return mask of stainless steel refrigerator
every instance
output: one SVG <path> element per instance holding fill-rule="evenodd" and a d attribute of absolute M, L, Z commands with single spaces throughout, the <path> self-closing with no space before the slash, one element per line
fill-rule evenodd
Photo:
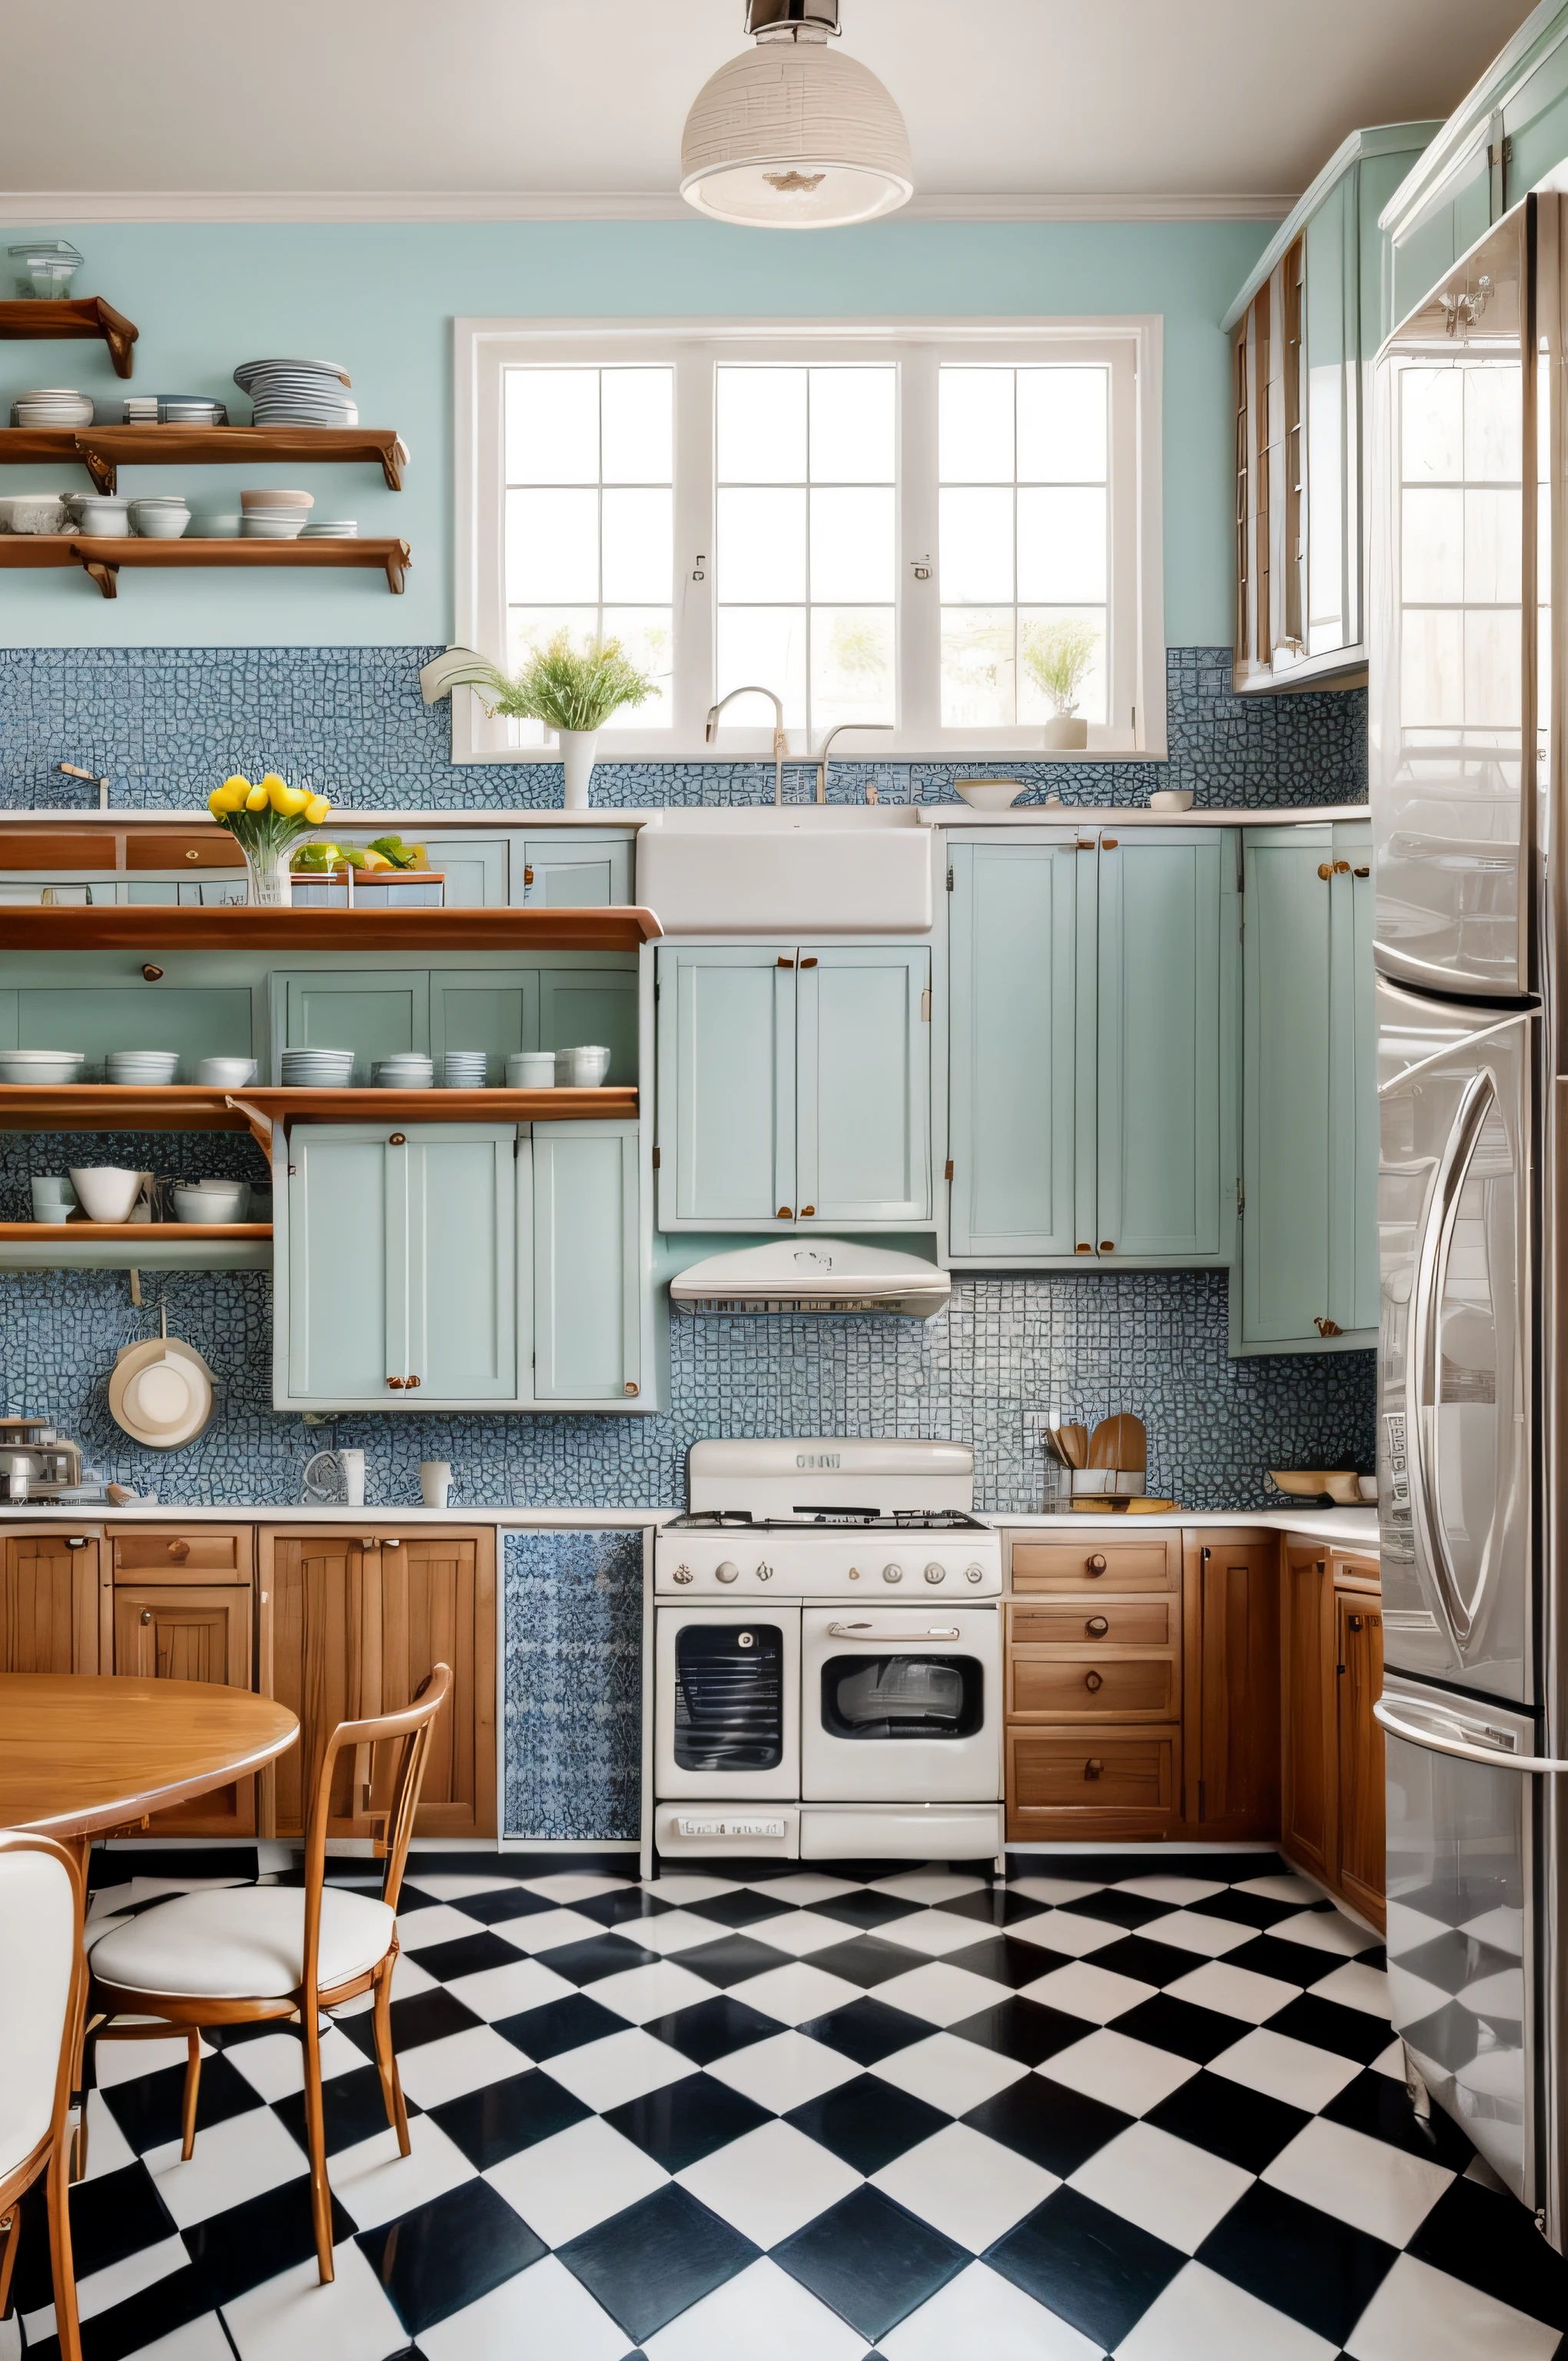
<path fill-rule="evenodd" d="M 1389 1980 L 1394 2020 L 1415 2073 L 1563 2248 L 1568 2045 L 1563 2040 L 1563 1926 L 1568 1682 L 1563 1625 L 1563 1296 L 1568 1284 L 1568 1059 L 1564 1053 L 1568 880 L 1561 750 L 1552 726 L 1562 660 L 1552 612 L 1564 547 L 1563 200 L 1530 197 L 1500 221 L 1390 338 L 1377 359 L 1372 461 L 1370 771 L 1375 852 L 1380 1126 L 1378 1455 L 1385 1633 Z"/>

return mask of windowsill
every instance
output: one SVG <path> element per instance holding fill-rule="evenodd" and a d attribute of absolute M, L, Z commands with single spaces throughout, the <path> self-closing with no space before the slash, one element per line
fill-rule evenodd
<path fill-rule="evenodd" d="M 972 750 L 900 748 L 833 754 L 830 764 L 835 774 L 846 769 L 889 769 L 917 765 L 971 770 L 983 764 L 999 773 L 1007 765 L 1162 764 L 1170 761 L 1168 747 L 1090 747 L 1076 751 L 1014 745 L 1001 748 Z M 724 768 L 773 768 L 774 758 L 769 748 L 724 750 L 703 744 L 690 750 L 670 746 L 651 747 L 645 741 L 623 748 L 601 737 L 595 757 L 596 768 L 620 764 L 641 768 L 660 764 Z M 523 765 L 561 764 L 560 749 L 543 748 L 454 752 L 454 763 Z M 783 756 L 785 772 L 817 771 L 817 758 L 804 751 Z"/>

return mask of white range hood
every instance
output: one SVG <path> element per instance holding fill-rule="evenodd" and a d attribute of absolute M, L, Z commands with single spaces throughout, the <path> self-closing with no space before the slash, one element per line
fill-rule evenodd
<path fill-rule="evenodd" d="M 786 1238 L 706 1258 L 687 1268 L 670 1283 L 671 1304 L 685 1312 L 713 1313 L 808 1312 L 812 1313 L 884 1312 L 927 1318 L 946 1308 L 950 1293 L 949 1274 L 911 1254 L 815 1236 L 809 1242 Z"/>

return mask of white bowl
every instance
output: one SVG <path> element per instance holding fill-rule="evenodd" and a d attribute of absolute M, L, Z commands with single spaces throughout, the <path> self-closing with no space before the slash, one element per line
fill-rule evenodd
<path fill-rule="evenodd" d="M 95 537 L 129 537 L 131 529 L 127 503 L 119 500 L 88 500 L 82 503 L 78 522 L 83 534 Z"/>
<path fill-rule="evenodd" d="M 973 808 L 983 811 L 1002 810 L 1011 807 L 1025 790 L 1024 783 L 1003 779 L 953 780 L 954 791 Z"/>
<path fill-rule="evenodd" d="M 1151 792 L 1148 807 L 1155 811 L 1181 813 L 1191 809 L 1194 802 L 1194 792 L 1190 790 L 1165 789 Z"/>
<path fill-rule="evenodd" d="M 69 1175 L 82 1210 L 90 1221 L 105 1224 L 123 1224 L 128 1222 L 143 1189 L 144 1173 L 122 1168 L 104 1167 L 101 1168 L 71 1168 Z"/>
<path fill-rule="evenodd" d="M 295 510 L 253 511 L 242 513 L 240 527 L 240 538 L 269 538 L 291 540 L 299 538 L 305 520 L 305 511 Z"/>
<path fill-rule="evenodd" d="M 558 1086 L 575 1088 L 597 1088 L 604 1083 L 610 1060 L 609 1048 L 600 1045 L 582 1045 L 556 1052 L 556 1078 Z"/>
<path fill-rule="evenodd" d="M 296 509 L 310 511 L 314 505 L 314 496 L 302 489 L 253 489 L 240 493 L 242 510 L 246 511 Z"/>
<path fill-rule="evenodd" d="M 212 1057 L 198 1060 L 193 1071 L 196 1084 L 210 1088 L 236 1089 L 254 1082 L 257 1073 L 257 1061 L 253 1059 L 238 1057 Z"/>
<path fill-rule="evenodd" d="M 191 521 L 189 511 L 183 509 L 138 509 L 132 510 L 131 516 L 134 530 L 139 537 L 173 540 L 183 536 Z"/>
<path fill-rule="evenodd" d="M 190 1225 L 215 1225 L 238 1224 L 247 1219 L 247 1190 L 243 1182 L 224 1188 L 208 1184 L 193 1187 L 177 1187 L 173 1192 L 177 1222 Z"/>
<path fill-rule="evenodd" d="M 81 1080 L 81 1071 L 85 1062 L 83 1054 L 29 1050 L 0 1051 L 0 1082 L 51 1086 L 78 1083 Z"/>
<path fill-rule="evenodd" d="M 122 1051 L 108 1053 L 104 1060 L 106 1081 L 111 1083 L 172 1084 L 179 1068 L 179 1053 L 163 1051 Z"/>
<path fill-rule="evenodd" d="M 554 1053 L 547 1051 L 529 1051 L 510 1054 L 507 1060 L 506 1072 L 507 1087 L 513 1089 L 554 1088 L 556 1083 L 556 1061 Z"/>

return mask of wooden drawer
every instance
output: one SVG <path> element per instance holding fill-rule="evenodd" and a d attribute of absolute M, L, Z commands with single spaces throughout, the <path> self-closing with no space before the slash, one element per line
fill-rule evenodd
<path fill-rule="evenodd" d="M 1102 1541 L 1096 1536 L 1083 1536 L 1069 1542 L 1014 1542 L 1011 1554 L 1012 1585 L 1014 1594 L 1068 1590 L 1082 1592 L 1092 1590 L 1144 1592 L 1179 1589 L 1180 1577 L 1179 1541 L 1151 1540 L 1146 1543 Z"/>
<path fill-rule="evenodd" d="M 1007 1836 L 1015 1840 L 1052 1837 L 1112 1838 L 1167 1835 L 1177 1823 L 1180 1785 L 1180 1734 L 1179 1727 L 1095 1729 L 1092 1732 L 1048 1733 L 1023 1724 L 1007 1729 Z"/>
<path fill-rule="evenodd" d="M 1181 1710 L 1179 1669 L 1175 1653 L 1112 1655 L 1076 1652 L 1013 1649 L 1008 1657 L 1007 1718 L 1110 1721 L 1168 1721 L 1179 1718 Z"/>
<path fill-rule="evenodd" d="M 134 1529 L 114 1534 L 114 1564 L 116 1581 L 147 1579 L 155 1576 L 160 1583 L 250 1582 L 253 1558 L 252 1528 L 203 1526 L 191 1529 Z"/>
<path fill-rule="evenodd" d="M 1376 1558 L 1334 1555 L 1332 1562 L 1332 1578 L 1337 1587 L 1356 1590 L 1376 1597 L 1380 1596 L 1380 1567 Z"/>
<path fill-rule="evenodd" d="M 1097 1598 L 1059 1598 L 1012 1604 L 1008 1610 L 1010 1640 L 1014 1646 L 1064 1646 L 1080 1650 L 1088 1643 L 1102 1652 L 1127 1647 L 1145 1649 L 1176 1647 L 1179 1633 L 1179 1608 L 1174 1597 Z"/>
<path fill-rule="evenodd" d="M 0 872 L 70 872 L 78 870 L 114 871 L 116 867 L 116 839 L 113 834 L 91 833 L 82 829 L 32 831 L 0 829 Z"/>
<path fill-rule="evenodd" d="M 127 871 L 198 870 L 243 866 L 244 855 L 236 839 L 227 830 L 214 827 L 197 831 L 149 830 L 126 831 L 125 866 Z"/>

